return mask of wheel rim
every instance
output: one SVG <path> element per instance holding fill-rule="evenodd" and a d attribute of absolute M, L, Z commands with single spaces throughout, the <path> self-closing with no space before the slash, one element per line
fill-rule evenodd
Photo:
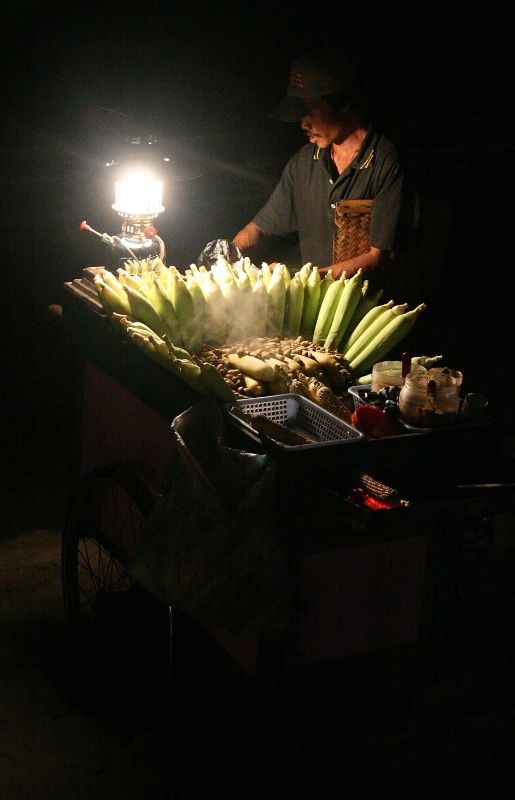
<path fill-rule="evenodd" d="M 73 505 L 67 525 L 69 552 L 64 553 L 64 566 L 69 575 L 69 580 L 65 581 L 65 601 L 68 618 L 73 626 L 91 622 L 93 617 L 104 612 L 110 596 L 133 589 L 135 582 L 126 571 L 126 565 L 137 549 L 145 523 L 145 517 L 135 498 L 116 480 L 105 477 L 91 481 L 80 490 Z"/>

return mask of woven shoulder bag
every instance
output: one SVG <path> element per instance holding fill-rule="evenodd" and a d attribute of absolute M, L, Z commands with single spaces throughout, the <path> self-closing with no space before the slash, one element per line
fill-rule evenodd
<path fill-rule="evenodd" d="M 362 254 L 368 251 L 370 246 L 370 240 L 369 235 L 372 204 L 373 200 L 341 200 L 336 204 L 335 221 L 337 228 L 333 236 L 333 265 Z"/>

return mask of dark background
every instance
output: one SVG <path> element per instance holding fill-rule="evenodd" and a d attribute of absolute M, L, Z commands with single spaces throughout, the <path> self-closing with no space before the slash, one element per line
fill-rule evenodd
<path fill-rule="evenodd" d="M 512 290 L 513 171 L 514 141 L 511 122 L 513 99 L 512 45 L 505 16 L 493 6 L 476 11 L 422 9 L 414 5 L 357 6 L 349 11 L 336 6 L 298 7 L 296 3 L 242 2 L 92 5 L 78 2 L 58 5 L 2 0 L 1 218 L 2 428 L 5 443 L 2 485 L 11 506 L 9 536 L 20 526 L 59 523 L 66 483 L 66 408 L 63 404 L 59 326 L 47 306 L 60 303 L 63 283 L 80 276 L 84 267 L 104 263 L 105 247 L 94 235 L 78 230 L 83 218 L 100 232 L 119 233 L 119 219 L 111 208 L 115 190 L 103 166 L 113 144 L 91 124 L 91 110 L 106 107 L 126 116 L 142 134 L 153 132 L 168 149 L 172 163 L 165 178 L 164 212 L 156 223 L 167 249 L 167 261 L 184 270 L 212 238 L 230 237 L 255 214 L 269 195 L 285 162 L 304 141 L 298 128 L 271 120 L 267 112 L 285 91 L 289 66 L 303 46 L 317 39 L 337 38 L 359 54 L 376 121 L 400 145 L 416 175 L 427 215 L 423 248 L 404 260 L 405 273 L 391 288 L 396 302 L 426 303 L 428 307 L 411 335 L 413 353 L 443 354 L 448 365 L 464 370 L 466 389 L 486 392 L 507 431 L 511 434 L 511 374 L 513 361 Z"/>

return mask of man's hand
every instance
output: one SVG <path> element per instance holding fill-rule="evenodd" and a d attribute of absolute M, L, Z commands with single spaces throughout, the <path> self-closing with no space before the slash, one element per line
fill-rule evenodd
<path fill-rule="evenodd" d="M 344 271 L 347 279 L 351 277 L 360 269 L 365 273 L 372 271 L 376 268 L 380 261 L 390 255 L 386 252 L 372 246 L 368 252 L 345 261 L 334 264 L 319 271 L 323 274 L 331 269 L 334 278 L 339 278 Z"/>
<path fill-rule="evenodd" d="M 233 240 L 234 243 L 238 246 L 241 251 L 244 251 L 257 244 L 261 235 L 266 233 L 253 222 L 250 222 L 242 229 L 237 233 Z"/>

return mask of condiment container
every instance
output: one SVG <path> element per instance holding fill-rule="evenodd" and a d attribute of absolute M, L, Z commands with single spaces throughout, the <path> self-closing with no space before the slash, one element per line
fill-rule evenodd
<path fill-rule="evenodd" d="M 480 393 L 468 393 L 465 397 L 460 412 L 460 420 L 467 422 L 485 422 L 489 420 L 489 402 L 487 397 Z"/>
<path fill-rule="evenodd" d="M 382 388 L 394 386 L 402 387 L 404 383 L 403 371 L 402 366 L 402 361 L 391 360 L 379 362 L 372 366 L 372 377 L 371 390 L 378 393 Z M 426 372 L 425 368 L 419 365 L 411 364 L 411 372 Z"/>
<path fill-rule="evenodd" d="M 406 376 L 405 381 L 400 393 L 398 406 L 400 418 L 406 423 L 415 427 L 429 428 L 452 423 L 456 421 L 459 409 L 459 387 L 456 379 L 449 372 L 440 374 L 441 370 L 432 370 L 411 372 Z"/>

